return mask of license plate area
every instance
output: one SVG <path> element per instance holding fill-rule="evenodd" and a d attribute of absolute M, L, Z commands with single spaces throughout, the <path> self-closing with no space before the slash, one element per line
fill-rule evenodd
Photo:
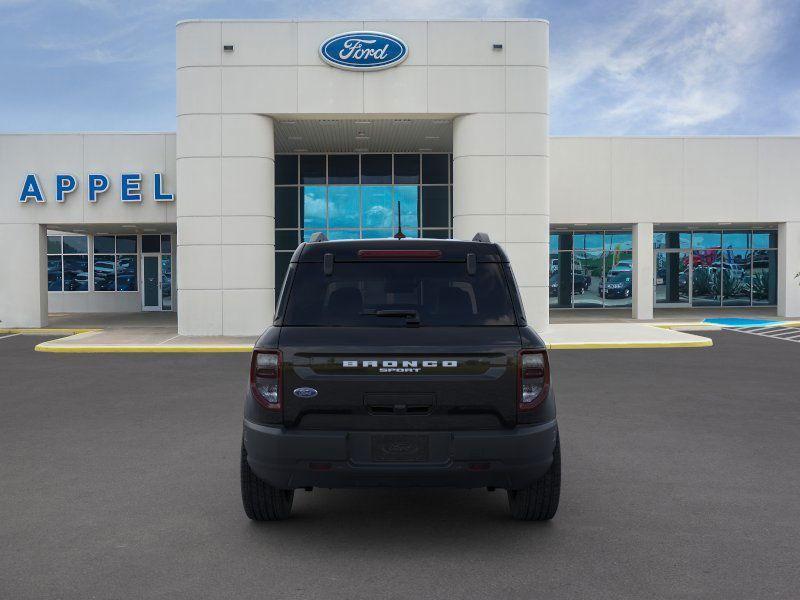
<path fill-rule="evenodd" d="M 365 393 L 363 398 L 368 414 L 379 416 L 400 416 L 431 415 L 436 401 L 434 394 L 407 394 L 385 393 Z"/>
<path fill-rule="evenodd" d="M 372 434 L 370 440 L 371 458 L 373 462 L 428 462 L 430 455 L 429 435 L 412 434 Z"/>

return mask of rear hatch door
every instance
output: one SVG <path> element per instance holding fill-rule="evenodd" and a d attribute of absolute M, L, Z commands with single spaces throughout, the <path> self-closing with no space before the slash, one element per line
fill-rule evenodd
<path fill-rule="evenodd" d="M 286 426 L 307 429 L 354 430 L 430 430 L 493 429 L 513 426 L 516 421 L 517 387 L 517 360 L 520 344 L 518 328 L 510 327 L 433 327 L 429 328 L 343 327 L 283 327 L 280 340 L 283 365 L 282 393 L 284 400 L 284 421 Z"/>

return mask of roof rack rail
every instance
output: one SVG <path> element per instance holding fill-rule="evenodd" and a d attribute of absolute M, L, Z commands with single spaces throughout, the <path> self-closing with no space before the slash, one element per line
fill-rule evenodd
<path fill-rule="evenodd" d="M 329 241 L 328 238 L 324 232 L 314 232 L 311 236 L 308 243 L 324 242 Z"/>
<path fill-rule="evenodd" d="M 487 243 L 492 243 L 488 234 L 483 232 L 477 232 L 472 239 L 472 241 L 476 242 Z"/>

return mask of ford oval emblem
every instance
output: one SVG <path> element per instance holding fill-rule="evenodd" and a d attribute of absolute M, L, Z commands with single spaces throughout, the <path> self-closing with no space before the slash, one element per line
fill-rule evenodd
<path fill-rule="evenodd" d="M 398 65 L 407 57 L 408 48 L 404 41 L 397 37 L 389 34 L 371 31 L 357 31 L 339 34 L 324 41 L 321 45 L 319 51 L 323 60 L 334 67 L 353 70 L 376 70 L 383 69 Z"/>
<path fill-rule="evenodd" d="M 318 393 L 316 389 L 308 387 L 300 387 L 293 390 L 294 395 L 300 398 L 311 398 L 316 397 Z"/>

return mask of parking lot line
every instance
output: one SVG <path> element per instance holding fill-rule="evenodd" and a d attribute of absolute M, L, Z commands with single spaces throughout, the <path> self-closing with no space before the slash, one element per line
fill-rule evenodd
<path fill-rule="evenodd" d="M 774 326 L 772 327 L 744 328 L 738 327 L 725 328 L 730 331 L 775 339 L 800 343 L 800 328 L 793 326 Z"/>
<path fill-rule="evenodd" d="M 740 331 L 747 333 L 764 333 L 771 332 L 786 329 L 782 327 L 768 326 L 770 327 L 763 327 L 741 328 L 742 327 L 735 328 L 731 328 L 731 330 Z"/>
<path fill-rule="evenodd" d="M 0 336 L 0 340 L 17 336 L 22 334 L 16 333 L 14 333 L 12 334 Z"/>

